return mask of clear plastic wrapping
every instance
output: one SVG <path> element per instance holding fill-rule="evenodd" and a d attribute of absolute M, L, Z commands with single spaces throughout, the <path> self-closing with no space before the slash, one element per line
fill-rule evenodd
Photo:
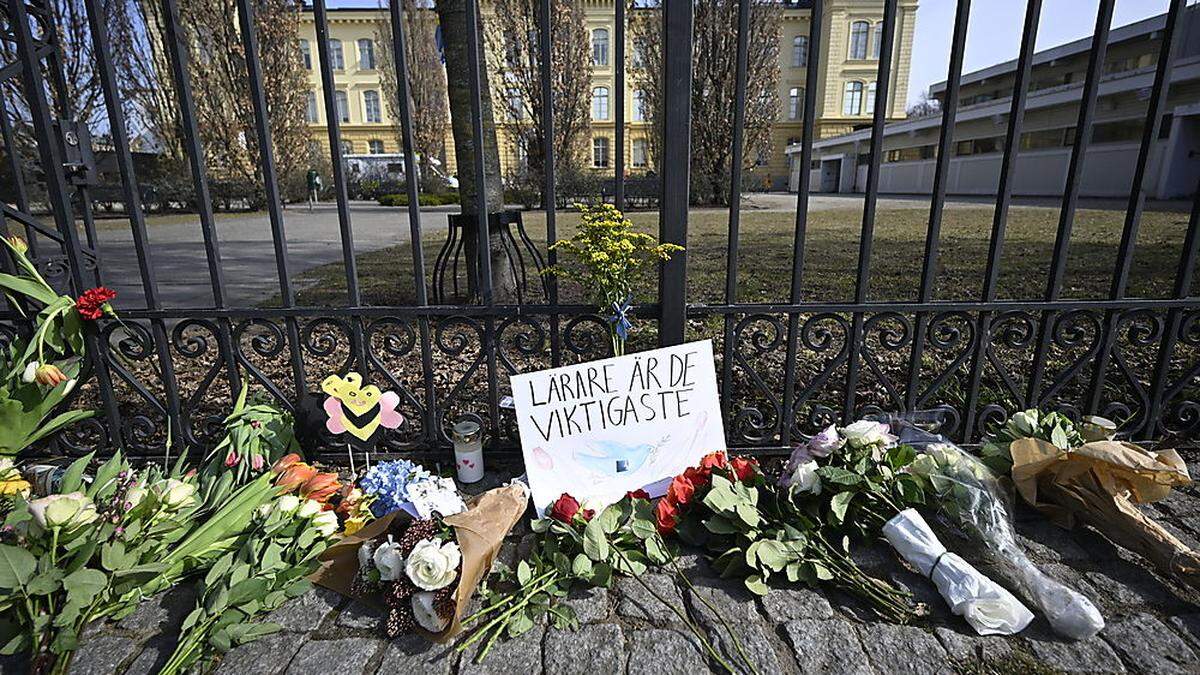
<path fill-rule="evenodd" d="M 1055 632 L 1071 639 L 1087 639 L 1104 628 L 1104 620 L 1097 608 L 1088 598 L 1049 577 L 1031 562 L 1016 539 L 1010 502 L 995 476 L 983 462 L 942 437 L 924 429 L 936 426 L 934 418 L 927 416 L 889 419 L 893 433 L 899 434 L 899 442 L 910 445 L 920 453 L 908 468 L 909 472 L 925 479 L 927 506 L 936 509 L 941 520 L 984 547 L 995 560 L 1000 574 L 1022 595 L 1045 614 Z"/>

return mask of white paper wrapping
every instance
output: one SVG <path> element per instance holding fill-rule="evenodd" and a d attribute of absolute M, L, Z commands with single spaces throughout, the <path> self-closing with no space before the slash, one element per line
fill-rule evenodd
<path fill-rule="evenodd" d="M 1020 632 L 1033 620 L 1033 614 L 1008 591 L 985 576 L 956 554 L 947 551 L 919 513 L 911 508 L 898 513 L 881 528 L 884 536 L 897 552 L 923 575 L 931 579 L 954 613 L 963 617 L 980 635 L 1013 634 Z"/>

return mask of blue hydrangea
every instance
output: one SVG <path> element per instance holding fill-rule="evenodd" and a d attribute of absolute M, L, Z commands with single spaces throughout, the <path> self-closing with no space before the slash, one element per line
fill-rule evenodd
<path fill-rule="evenodd" d="M 416 483 L 432 479 L 432 474 L 421 466 L 408 460 L 393 460 L 379 463 L 372 467 L 359 482 L 359 486 L 364 492 L 376 497 L 370 508 L 378 518 L 399 509 L 402 503 L 411 501 L 408 496 L 408 488 Z"/>

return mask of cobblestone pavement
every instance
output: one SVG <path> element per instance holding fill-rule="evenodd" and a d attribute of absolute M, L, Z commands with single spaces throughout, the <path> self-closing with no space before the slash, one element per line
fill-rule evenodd
<path fill-rule="evenodd" d="M 760 673 L 1040 673 L 1057 672 L 1200 673 L 1200 604 L 1196 593 L 1162 579 L 1091 530 L 1064 532 L 1028 510 L 1019 512 L 1017 528 L 1028 554 L 1045 572 L 1090 597 L 1102 610 L 1108 626 L 1095 638 L 1078 643 L 1059 641 L 1041 617 L 1016 638 L 977 637 L 960 618 L 951 615 L 930 582 L 905 569 L 887 548 L 868 548 L 856 556 L 867 571 L 907 587 L 929 607 L 929 616 L 908 627 L 875 621 L 858 603 L 838 593 L 794 587 L 773 588 L 764 598 L 752 598 L 736 581 L 716 579 L 702 555 L 685 554 L 679 563 L 695 590 L 668 574 L 648 573 L 645 584 L 685 608 L 722 649 L 732 655 L 721 620 L 730 626 Z M 296 599 L 270 617 L 285 630 L 229 652 L 217 669 L 222 674 L 316 673 L 344 675 L 404 673 L 587 673 L 697 673 L 714 668 L 674 613 L 633 580 L 620 579 L 612 589 L 594 589 L 569 598 L 583 625 L 576 633 L 538 627 L 515 640 L 498 643 L 482 664 L 473 662 L 474 646 L 461 653 L 454 646 L 430 644 L 415 635 L 392 641 L 380 638 L 380 616 L 372 610 L 321 588 Z M 172 632 L 192 606 L 190 588 L 179 588 L 145 605 L 121 622 L 90 628 L 70 670 L 74 675 L 155 673 L 175 645 Z M 1193 485 L 1150 507 L 1150 513 L 1193 547 L 1200 546 L 1200 486 Z M 514 561 L 529 530 L 523 522 L 501 554 L 503 559 Z M 1193 476 L 1200 476 L 1200 462 L 1188 465 Z"/>

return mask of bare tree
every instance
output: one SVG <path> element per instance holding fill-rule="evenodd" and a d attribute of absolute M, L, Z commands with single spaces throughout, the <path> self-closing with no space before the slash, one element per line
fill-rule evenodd
<path fill-rule="evenodd" d="M 474 270 L 478 259 L 476 219 L 468 216 L 478 216 L 477 194 L 480 188 L 477 178 L 483 178 L 484 202 L 488 213 L 499 213 L 503 208 L 503 191 L 492 99 L 487 70 L 481 62 L 479 67 L 481 142 L 477 143 L 473 128 L 475 119 L 472 103 L 473 93 L 469 46 L 473 41 L 480 57 L 484 55 L 481 22 L 476 22 L 475 31 L 469 30 L 466 4 L 477 0 L 436 0 L 435 4 L 443 39 L 447 76 L 447 85 L 459 185 L 459 197 L 464 220 L 467 264 Z M 492 228 L 488 244 L 492 285 L 497 300 L 505 301 L 516 296 L 515 279 L 499 228 Z M 475 168 L 477 153 L 482 153 L 483 177 L 477 177 Z M 468 278 L 478 278 L 473 272 Z"/>
<path fill-rule="evenodd" d="M 435 174 L 432 160 L 443 160 L 445 153 L 445 137 L 448 118 L 448 106 L 446 77 L 436 42 L 437 17 L 428 7 L 428 3 L 415 0 L 403 0 L 405 55 L 409 77 L 409 109 L 412 115 L 414 144 L 425 189 L 441 189 L 441 181 L 434 180 Z M 389 14 L 381 10 L 376 30 L 376 42 L 386 47 L 378 50 L 384 93 L 392 119 L 399 120 L 401 110 L 396 66 L 392 49 L 392 29 Z M 403 145 L 398 123 L 395 127 L 398 145 Z"/>
<path fill-rule="evenodd" d="M 695 2 L 693 34 L 692 135 L 692 198 L 708 203 L 727 203 L 729 198 L 730 160 L 734 121 L 738 0 L 707 0 Z M 760 152 L 768 146 L 770 128 L 778 116 L 779 45 L 781 25 L 781 7 L 775 0 L 751 0 L 748 73 L 745 105 L 744 168 L 752 168 Z M 644 93 L 644 110 L 653 130 L 649 146 L 655 164 L 661 155 L 663 96 L 661 77 L 662 63 L 662 26 L 660 9 L 656 6 L 636 10 L 631 26 L 638 61 L 644 66 L 632 70 Z"/>
<path fill-rule="evenodd" d="M 907 109 L 906 114 L 909 117 L 920 118 L 935 115 L 941 112 L 941 105 L 938 99 L 930 97 L 927 91 L 922 91 L 918 102 Z"/>
<path fill-rule="evenodd" d="M 536 0 L 492 0 L 493 11 L 487 33 L 492 72 L 497 74 L 493 92 L 505 117 L 505 125 L 520 156 L 525 158 L 524 178 L 532 185 L 540 188 L 544 182 L 545 127 L 546 113 L 542 95 L 542 61 L 540 49 L 539 4 Z M 550 69 L 554 126 L 553 149 L 557 164 L 565 172 L 578 171 L 582 165 L 582 143 L 590 128 L 588 101 L 591 85 L 592 65 L 586 17 L 580 0 L 552 0 L 550 19 L 551 42 Z"/>

